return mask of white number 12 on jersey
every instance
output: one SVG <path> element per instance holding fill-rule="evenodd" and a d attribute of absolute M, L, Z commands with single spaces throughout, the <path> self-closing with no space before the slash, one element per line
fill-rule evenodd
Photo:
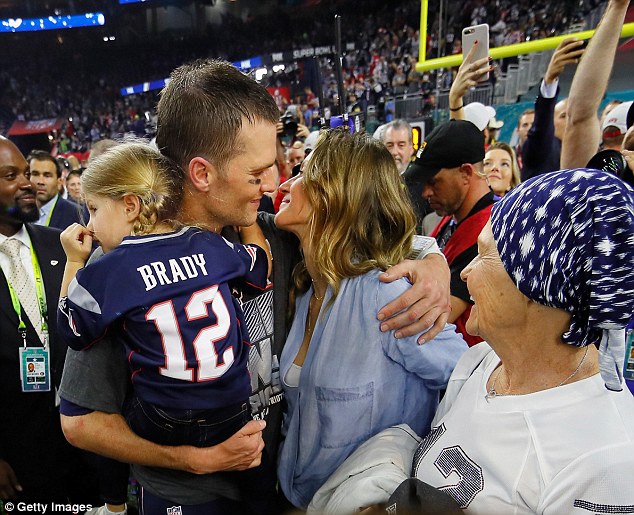
<path fill-rule="evenodd" d="M 222 376 L 225 372 L 234 362 L 234 354 L 232 346 L 224 351 L 222 358 L 223 364 L 219 365 L 215 342 L 224 339 L 228 334 L 231 324 L 231 317 L 222 295 L 218 293 L 218 284 L 193 294 L 185 307 L 185 312 L 188 322 L 209 317 L 208 307 L 209 303 L 217 320 L 216 324 L 206 327 L 199 332 L 193 342 L 193 346 L 198 363 L 198 381 L 212 380 Z M 160 373 L 165 376 L 190 382 L 194 380 L 193 370 L 187 366 L 186 354 L 178 320 L 171 300 L 154 305 L 146 314 L 146 320 L 152 320 L 161 336 L 165 355 L 165 367 L 160 367 Z"/>

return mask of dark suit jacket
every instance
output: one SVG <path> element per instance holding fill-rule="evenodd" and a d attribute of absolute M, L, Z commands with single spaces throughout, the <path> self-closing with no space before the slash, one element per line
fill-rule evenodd
<path fill-rule="evenodd" d="M 552 98 L 545 98 L 539 93 L 535 103 L 535 116 L 533 125 L 529 130 L 521 151 L 522 161 L 521 180 L 524 181 L 541 174 L 559 170 L 560 166 L 561 142 L 554 134 L 554 110 L 557 103 L 559 90 L 557 90 L 557 95 Z"/>
<path fill-rule="evenodd" d="M 49 227 L 51 227 L 63 230 L 74 223 L 82 223 L 81 208 L 79 205 L 69 201 L 59 196 L 50 218 Z"/>
<path fill-rule="evenodd" d="M 80 214 L 81 219 L 80 224 L 87 225 L 90 215 L 88 209 L 86 205 L 76 200 L 69 196 L 65 200 L 71 204 L 77 209 Z"/>
<path fill-rule="evenodd" d="M 21 500 L 48 502 L 55 500 L 63 501 L 72 497 L 78 502 L 84 502 L 95 493 L 94 486 L 82 496 L 79 492 L 73 493 L 74 488 L 83 488 L 87 474 L 94 475 L 87 472 L 80 453 L 66 442 L 61 430 L 59 413 L 55 405 L 55 392 L 22 393 L 20 375 L 19 348 L 22 344 L 22 339 L 18 332 L 18 317 L 12 305 L 6 279 L 0 269 L 0 398 L 4 416 L 0 425 L 0 458 L 10 464 L 24 489 Z M 52 380 L 55 386 L 59 386 L 66 352 L 66 345 L 57 338 L 56 312 L 66 258 L 59 239 L 60 230 L 28 224 L 27 229 L 40 266 L 46 295 L 50 341 L 50 356 Z M 27 326 L 27 345 L 42 347 L 30 320 L 23 313 L 23 319 Z"/>

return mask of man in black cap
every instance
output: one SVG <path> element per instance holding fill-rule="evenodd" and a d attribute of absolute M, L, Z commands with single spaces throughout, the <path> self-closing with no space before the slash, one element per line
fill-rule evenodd
<path fill-rule="evenodd" d="M 465 327 L 472 305 L 466 285 L 460 278 L 460 272 L 477 256 L 477 237 L 489 218 L 494 199 L 483 170 L 484 150 L 484 136 L 473 123 L 462 120 L 453 120 L 437 127 L 429 136 L 404 174 L 405 182 L 423 184 L 422 194 L 429 202 L 433 211 L 444 217 L 430 236 L 435 237 L 448 262 L 451 272 L 451 312 L 448 320 L 454 324 L 470 346 L 482 340 L 467 333 Z"/>

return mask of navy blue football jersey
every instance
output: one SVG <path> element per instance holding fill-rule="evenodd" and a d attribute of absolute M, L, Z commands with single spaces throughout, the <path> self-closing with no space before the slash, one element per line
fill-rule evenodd
<path fill-rule="evenodd" d="M 161 407 L 187 409 L 213 409 L 246 401 L 251 393 L 250 378 L 247 367 L 249 339 L 242 309 L 232 294 L 232 285 L 261 292 L 267 288 L 268 263 L 266 253 L 256 245 L 243 245 L 231 243 L 218 234 L 185 227 L 178 232 L 125 238 L 121 245 L 94 263 L 79 271 L 69 287 L 68 298 L 61 298 L 58 316 L 60 333 L 72 349 L 81 350 L 99 341 L 107 332 L 123 342 L 126 348 L 136 394 L 143 400 Z"/>

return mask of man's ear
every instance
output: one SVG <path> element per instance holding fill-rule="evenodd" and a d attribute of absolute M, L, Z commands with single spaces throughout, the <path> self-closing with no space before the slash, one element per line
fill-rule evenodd
<path fill-rule="evenodd" d="M 476 171 L 472 165 L 468 163 L 467 163 L 460 165 L 459 172 L 460 174 L 462 179 L 465 183 L 469 182 L 474 176 Z"/>
<path fill-rule="evenodd" d="M 136 220 L 140 213 L 140 200 L 138 196 L 133 194 L 126 194 L 122 199 L 123 201 L 126 218 L 130 221 Z"/>
<path fill-rule="evenodd" d="M 208 161 L 201 157 L 194 157 L 190 162 L 188 168 L 188 178 L 194 189 L 203 192 L 210 192 L 213 176 L 216 171 L 214 166 Z"/>
<path fill-rule="evenodd" d="M 474 179 L 482 179 L 486 178 L 486 174 L 473 164 L 466 163 L 460 166 L 460 172 L 464 175 L 465 179 L 469 180 L 473 178 Z"/>

